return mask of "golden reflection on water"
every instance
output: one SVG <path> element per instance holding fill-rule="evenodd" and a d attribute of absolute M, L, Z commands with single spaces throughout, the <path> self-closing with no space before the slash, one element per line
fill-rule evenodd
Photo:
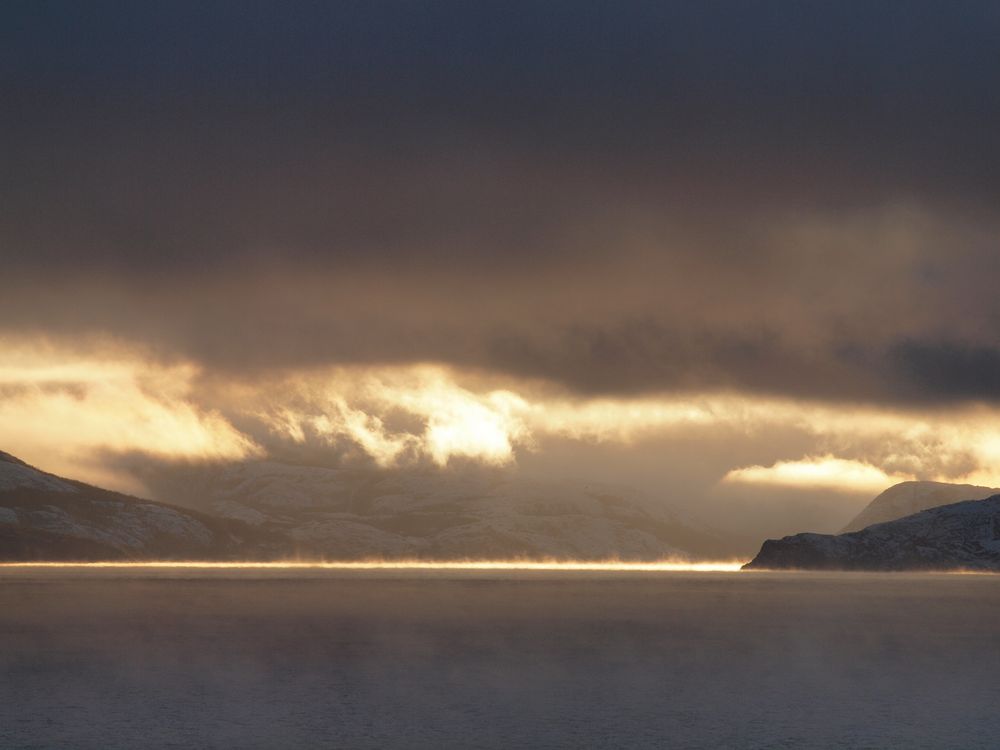
<path fill-rule="evenodd" d="M 367 561 L 289 561 L 267 562 L 241 561 L 224 562 L 214 561 L 120 561 L 98 562 L 18 562 L 0 563 L 0 568 L 112 568 L 135 569 L 147 568 L 182 569 L 230 569 L 291 570 L 303 569 L 356 570 L 429 570 L 566 571 L 601 571 L 738 572 L 745 561 L 684 562 L 672 561 L 645 562 L 601 561 L 531 561 L 509 560 L 471 561 L 436 561 L 406 560 L 396 561 L 371 560 Z"/>

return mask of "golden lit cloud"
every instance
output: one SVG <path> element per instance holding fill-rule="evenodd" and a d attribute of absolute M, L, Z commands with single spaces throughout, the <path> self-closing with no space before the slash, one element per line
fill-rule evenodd
<path fill-rule="evenodd" d="M 515 444 L 527 438 L 525 416 L 530 404 L 510 391 L 494 390 L 479 393 L 459 385 L 444 368 L 426 365 L 412 367 L 375 369 L 338 368 L 292 377 L 282 382 L 267 384 L 268 398 L 283 398 L 302 404 L 297 409 L 280 403 L 260 415 L 272 430 L 296 442 L 305 442 L 311 434 L 331 443 L 345 439 L 353 441 L 380 465 L 391 466 L 405 459 L 423 456 L 443 467 L 453 457 L 466 457 L 497 466 L 514 461 Z M 409 429 L 391 429 L 386 423 L 392 415 L 407 417 Z"/>
<path fill-rule="evenodd" d="M 770 466 L 755 465 L 731 470 L 723 477 L 723 482 L 734 483 L 762 484 L 793 487 L 806 487 L 877 492 L 895 483 L 913 479 L 906 475 L 892 475 L 868 463 L 827 456 L 803 459 L 796 461 L 779 461 Z"/>
<path fill-rule="evenodd" d="M 536 391 L 524 384 L 503 383 L 502 388 L 441 366 L 421 365 L 373 368 L 351 367 L 324 368 L 228 392 L 235 401 L 269 405 L 257 414 L 272 432 L 300 444 L 314 437 L 331 443 L 349 439 L 380 464 L 388 466 L 422 456 L 443 467 L 454 457 L 471 458 L 494 466 L 515 462 L 517 450 L 534 450 L 538 439 L 554 436 L 577 440 L 626 443 L 668 430 L 692 426 L 710 426 L 747 420 L 745 402 L 729 396 L 689 396 L 684 398 L 578 399 Z M 393 421 L 404 423 L 402 427 L 390 427 Z"/>
<path fill-rule="evenodd" d="M 505 380 L 431 364 L 315 368 L 250 380 L 214 375 L 206 379 L 192 363 L 163 364 L 128 346 L 100 342 L 86 347 L 8 340 L 0 342 L 0 446 L 46 468 L 118 487 L 137 489 L 105 465 L 102 454 L 138 452 L 174 459 L 240 459 L 265 453 L 261 441 L 335 449 L 351 446 L 383 466 L 400 466 L 417 460 L 444 466 L 456 458 L 497 466 L 515 463 L 519 454 L 541 450 L 549 439 L 616 444 L 640 443 L 660 436 L 694 437 L 729 445 L 774 445 L 777 434 L 791 446 L 758 464 L 722 466 L 717 477 L 727 485 L 762 484 L 872 491 L 909 477 L 1000 485 L 1000 411 L 983 406 L 919 412 L 869 407 L 848 409 L 826 403 L 725 393 L 655 395 L 631 398 L 580 398 L 528 381 Z"/>
<path fill-rule="evenodd" d="M 141 489 L 124 477 L 101 466 L 94 458 L 102 452 L 142 452 L 169 458 L 202 459 L 235 459 L 254 454 L 258 448 L 219 414 L 199 407 L 188 399 L 197 370 L 189 364 L 166 366 L 145 362 L 133 352 L 110 344 L 101 344 L 87 352 L 7 341 L 0 342 L 0 446 L 24 459 L 55 472 L 127 490 Z"/>
<path fill-rule="evenodd" d="M 272 433 L 300 443 L 316 439 L 332 444 L 349 440 L 384 467 L 424 457 L 441 466 L 458 456 L 497 466 L 514 462 L 519 451 L 537 450 L 540 440 L 553 437 L 591 442 L 634 443 L 658 436 L 699 433 L 727 442 L 764 441 L 778 432 L 793 432 L 807 443 L 800 452 L 763 466 L 729 467 L 725 482 L 876 489 L 908 477 L 997 484 L 1000 474 L 991 468 L 1000 464 L 1000 413 L 983 406 L 933 413 L 858 407 L 851 409 L 825 403 L 727 393 L 661 395 L 632 398 L 575 398 L 523 383 L 497 383 L 439 366 L 417 365 L 374 368 L 322 368 L 234 391 L 239 402 L 268 405 L 258 415 Z"/>

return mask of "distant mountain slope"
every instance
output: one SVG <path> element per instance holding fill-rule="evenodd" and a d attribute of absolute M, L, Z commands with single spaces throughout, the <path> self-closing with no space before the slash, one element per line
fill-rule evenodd
<path fill-rule="evenodd" d="M 548 481 L 529 479 L 505 472 L 402 470 L 393 472 L 297 466 L 274 462 L 250 462 L 206 470 L 198 483 L 179 485 L 171 494 L 208 512 L 134 498 L 43 472 L 0 452 L 0 560 L 229 559 L 278 559 L 291 557 L 324 559 L 403 558 L 440 559 L 496 559 L 521 558 L 654 560 L 675 557 L 718 557 L 724 554 L 725 539 L 656 507 L 628 488 L 577 481 Z"/>
<path fill-rule="evenodd" d="M 1000 571 L 1000 494 L 981 500 L 969 500 L 933 508 L 896 520 L 869 526 L 863 530 L 837 535 L 803 533 L 781 539 L 765 541 L 758 555 L 744 567 L 750 569 L 923 570 L 973 569 Z"/>
<path fill-rule="evenodd" d="M 965 500 L 978 500 L 1000 493 L 1000 489 L 964 484 L 956 484 L 927 481 L 907 481 L 892 486 L 879 495 L 842 529 L 841 533 L 857 531 L 876 523 L 881 523 L 901 518 L 926 509 Z"/>
<path fill-rule="evenodd" d="M 724 542 L 712 533 L 665 511 L 656 511 L 633 490 L 594 483 L 527 479 L 503 472 L 369 471 L 296 466 L 267 461 L 230 465 L 206 482 L 202 494 L 211 512 L 287 533 L 301 553 L 319 556 L 460 559 L 466 558 L 659 559 L 675 556 L 719 556 Z"/>
<path fill-rule="evenodd" d="M 33 560 L 208 559 L 228 559 L 273 557 L 289 554 L 290 546 L 281 537 L 238 521 L 216 518 L 195 511 L 140 499 L 66 479 L 38 470 L 4 452 L 0 452 L 0 560 L 10 561 Z"/>

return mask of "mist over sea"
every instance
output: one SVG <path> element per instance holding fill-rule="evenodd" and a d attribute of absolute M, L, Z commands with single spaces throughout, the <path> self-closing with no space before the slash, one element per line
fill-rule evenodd
<path fill-rule="evenodd" d="M 139 570 L 3 569 L 0 573 L 0 747 L 5 748 L 461 748 L 996 748 L 1000 730 L 1000 577 L 981 575 L 624 572 Z"/>

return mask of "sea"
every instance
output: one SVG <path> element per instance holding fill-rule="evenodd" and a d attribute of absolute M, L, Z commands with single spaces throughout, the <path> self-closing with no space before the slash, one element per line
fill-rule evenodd
<path fill-rule="evenodd" d="M 469 749 L 552 748 L 1000 748 L 1000 575 L 547 570 L 79 568 L 0 568 L 0 749 L 220 748 Z"/>

